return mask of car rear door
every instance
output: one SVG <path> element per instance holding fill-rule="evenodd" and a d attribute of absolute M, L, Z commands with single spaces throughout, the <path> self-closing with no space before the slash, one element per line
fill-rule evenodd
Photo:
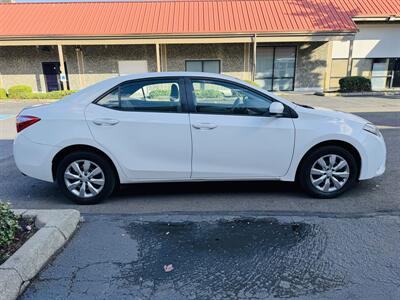
<path fill-rule="evenodd" d="M 290 116 L 286 115 L 278 117 L 269 115 L 269 106 L 274 100 L 256 91 L 235 83 L 213 79 L 193 78 L 187 81 L 188 98 L 191 98 L 191 110 L 190 117 L 193 146 L 192 171 L 192 178 L 202 179 L 213 178 L 225 179 L 268 178 L 277 178 L 285 175 L 290 165 L 293 153 L 295 132 L 293 122 Z"/>
<path fill-rule="evenodd" d="M 182 78 L 160 78 L 156 79 L 137 80 L 125 83 L 113 89 L 96 102 L 89 105 L 86 110 L 86 119 L 95 140 L 111 153 L 117 159 L 130 181 L 163 180 L 189 179 L 191 171 L 191 137 L 189 119 L 186 107 L 185 89 Z"/>

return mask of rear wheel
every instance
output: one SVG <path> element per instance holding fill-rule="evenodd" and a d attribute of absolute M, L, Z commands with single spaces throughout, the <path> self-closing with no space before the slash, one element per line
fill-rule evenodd
<path fill-rule="evenodd" d="M 65 195 L 76 203 L 81 204 L 95 204 L 100 202 L 109 196 L 113 192 L 116 183 L 114 171 L 107 159 L 100 155 L 90 152 L 76 152 L 69 154 L 61 160 L 58 166 L 56 176 L 57 182 Z"/>
<path fill-rule="evenodd" d="M 355 158 L 349 151 L 341 147 L 335 146 L 324 146 L 313 151 L 305 158 L 300 167 L 297 179 L 303 189 L 309 194 L 315 197 L 322 198 L 333 198 L 341 194 L 353 186 L 357 179 L 358 173 L 358 166 Z"/>

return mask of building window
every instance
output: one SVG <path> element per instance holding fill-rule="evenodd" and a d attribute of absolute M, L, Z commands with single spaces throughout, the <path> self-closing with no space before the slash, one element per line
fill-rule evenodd
<path fill-rule="evenodd" d="M 257 47 L 255 81 L 263 88 L 267 90 L 282 91 L 294 90 L 294 85 L 296 58 L 296 46 L 285 47 L 287 46 L 271 47 L 259 46 L 261 47 Z"/>
<path fill-rule="evenodd" d="M 201 72 L 216 73 L 220 73 L 221 71 L 221 64 L 220 60 L 186 60 L 185 65 L 185 70 L 188 72 Z"/>
<path fill-rule="evenodd" d="M 400 58 L 367 58 L 365 59 L 352 59 L 352 76 L 361 76 L 366 77 L 371 79 L 372 90 L 380 90 L 396 88 L 400 88 Z"/>
<path fill-rule="evenodd" d="M 389 72 L 389 60 L 385 58 L 376 58 L 378 59 L 373 59 L 372 64 L 371 79 L 371 83 L 372 89 L 377 90 L 382 90 L 388 87 L 388 83 L 390 83 Z"/>
<path fill-rule="evenodd" d="M 400 88 L 400 58 L 393 58 L 389 59 L 389 72 L 390 76 L 389 87 L 392 88 Z"/>

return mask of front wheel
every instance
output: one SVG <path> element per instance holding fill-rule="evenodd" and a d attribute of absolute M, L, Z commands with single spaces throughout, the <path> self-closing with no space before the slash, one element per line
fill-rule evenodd
<path fill-rule="evenodd" d="M 95 204 L 100 202 L 107 197 L 113 192 L 115 185 L 115 175 L 109 162 L 103 156 L 90 152 L 74 152 L 63 158 L 58 167 L 56 176 L 57 182 L 61 189 L 68 198 L 72 199 L 75 203 L 82 204 Z"/>
<path fill-rule="evenodd" d="M 325 146 L 315 150 L 307 156 L 301 164 L 297 178 L 302 188 L 310 195 L 319 198 L 333 198 L 341 194 L 353 186 L 357 179 L 358 173 L 358 166 L 355 158 L 349 151 L 341 147 L 335 146 Z"/>

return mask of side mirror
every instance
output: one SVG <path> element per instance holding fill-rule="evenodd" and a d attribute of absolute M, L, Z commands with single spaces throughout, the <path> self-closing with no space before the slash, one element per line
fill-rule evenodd
<path fill-rule="evenodd" d="M 284 110 L 284 107 L 282 103 L 278 102 L 273 102 L 270 104 L 269 111 L 270 115 L 278 116 L 283 114 Z"/>

